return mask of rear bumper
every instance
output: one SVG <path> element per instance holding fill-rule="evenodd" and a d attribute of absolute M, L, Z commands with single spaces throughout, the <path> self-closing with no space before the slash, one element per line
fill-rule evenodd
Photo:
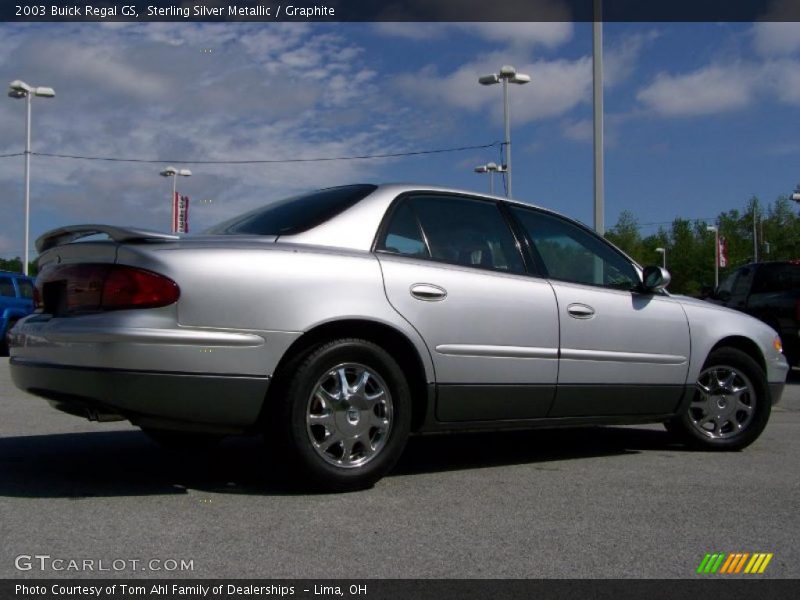
<path fill-rule="evenodd" d="M 57 408 L 73 414 L 83 414 L 88 417 L 99 416 L 99 420 L 110 420 L 116 414 L 142 426 L 205 431 L 225 431 L 234 432 L 248 429 L 257 423 L 270 381 L 269 377 L 132 370 L 66 366 L 14 357 L 10 361 L 10 372 L 16 386 L 30 393 L 47 399 Z"/>

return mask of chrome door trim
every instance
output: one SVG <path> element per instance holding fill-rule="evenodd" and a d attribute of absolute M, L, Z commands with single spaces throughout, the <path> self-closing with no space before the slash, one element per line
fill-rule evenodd
<path fill-rule="evenodd" d="M 509 357 L 514 358 L 519 358 L 558 359 L 558 348 L 552 348 L 485 345 L 457 344 L 442 344 L 435 347 L 437 353 L 445 355 L 458 356 L 472 356 L 505 358 Z"/>
<path fill-rule="evenodd" d="M 678 355 L 628 352 L 597 350 L 589 350 L 561 348 L 561 360 L 581 360 L 604 361 L 657 364 L 672 365 L 679 365 L 684 364 L 688 361 L 688 357 Z"/>

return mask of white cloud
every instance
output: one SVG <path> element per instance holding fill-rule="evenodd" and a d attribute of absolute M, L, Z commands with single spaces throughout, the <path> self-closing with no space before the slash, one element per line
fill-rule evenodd
<path fill-rule="evenodd" d="M 378 34 L 393 37 L 398 37 L 413 40 L 432 40 L 444 38 L 451 30 L 459 30 L 474 35 L 480 39 L 497 43 L 527 47 L 538 46 L 554 48 L 569 41 L 573 34 L 573 24 L 567 21 L 561 22 L 551 21 L 549 22 L 511 22 L 428 23 L 383 22 L 375 24 L 373 28 Z"/>
<path fill-rule="evenodd" d="M 573 33 L 573 25 L 569 22 L 517 22 L 513 23 L 493 22 L 481 22 L 477 23 L 463 23 L 459 25 L 462 29 L 475 34 L 479 37 L 489 41 L 506 43 L 523 46 L 530 46 L 539 45 L 549 48 L 553 48 L 569 41 Z"/>
<path fill-rule="evenodd" d="M 590 99 L 591 79 L 591 60 L 588 56 L 573 60 L 541 60 L 530 63 L 514 62 L 519 72 L 532 75 L 531 83 L 519 86 L 514 84 L 509 94 L 510 109 L 515 123 L 532 121 L 564 114 L 581 102 Z M 502 108 L 499 86 L 479 86 L 478 76 L 495 71 L 504 57 L 497 55 L 490 55 L 482 60 L 464 65 L 449 75 L 440 73 L 435 67 L 429 66 L 415 73 L 398 76 L 396 85 L 406 96 L 424 100 L 435 105 L 441 104 L 471 111 L 484 111 L 490 114 L 494 120 L 499 122 L 502 118 Z"/>
<path fill-rule="evenodd" d="M 776 56 L 789 55 L 800 51 L 800 22 L 760 22 L 753 25 L 753 46 L 759 55 L 766 56 Z"/>
<path fill-rule="evenodd" d="M 800 60 L 786 59 L 773 60 L 762 66 L 762 84 L 765 88 L 773 93 L 779 101 L 792 105 L 800 105 Z"/>
<path fill-rule="evenodd" d="M 676 75 L 660 73 L 652 83 L 637 92 L 637 99 L 648 108 L 658 114 L 670 117 L 687 117 L 711 115 L 745 109 L 753 106 L 759 98 L 772 98 L 788 105 L 800 105 L 800 60 L 784 58 L 757 63 L 753 62 L 709 65 L 689 73 Z"/>
<path fill-rule="evenodd" d="M 758 71 L 749 65 L 734 64 L 732 65 L 710 65 L 687 74 L 675 75 L 660 73 L 653 82 L 637 93 L 637 99 L 655 112 L 664 116 L 691 116 L 708 115 L 745 108 L 753 102 L 759 77 Z"/>
<path fill-rule="evenodd" d="M 262 158 L 286 159 L 369 154 L 408 149 L 400 130 L 414 125 L 414 114 L 393 105 L 390 96 L 380 92 L 376 63 L 346 37 L 299 24 L 140 24 L 107 26 L 64 24 L 25 29 L 24 35 L 7 26 L 0 26 L 0 69 L 12 78 L 21 74 L 33 84 L 53 86 L 58 94 L 54 100 L 36 101 L 33 116 L 34 150 L 94 156 L 226 160 Z M 34 156 L 32 174 L 32 238 L 53 226 L 71 222 L 112 222 L 164 229 L 169 220 L 168 182 L 157 175 L 161 164 L 82 161 Z M 375 178 L 389 160 L 246 165 L 189 165 L 195 174 L 179 184 L 194 200 L 212 199 L 211 205 L 195 205 L 191 214 L 194 231 L 233 214 L 299 190 Z M 20 151 L 24 138 L 24 103 L 7 101 L 0 105 L 0 153 Z M 10 199 L 21 198 L 21 159 L 0 159 L 0 187 Z M 0 226 L 0 254 L 14 253 L 21 242 L 16 208 Z"/>
<path fill-rule="evenodd" d="M 611 42 L 604 51 L 603 60 L 603 81 L 604 87 L 609 88 L 616 86 L 630 77 L 634 71 L 642 51 L 660 35 L 658 31 L 651 30 L 646 32 L 622 36 L 612 37 Z"/>
<path fill-rule="evenodd" d="M 591 119 L 583 119 L 575 121 L 566 121 L 562 126 L 564 136 L 568 139 L 575 141 L 588 142 L 593 140 L 593 123 Z"/>
<path fill-rule="evenodd" d="M 412 40 L 432 40 L 442 38 L 446 33 L 449 28 L 449 24 L 429 22 L 378 22 L 373 25 L 373 29 L 377 34 L 389 37 L 397 37 Z"/>

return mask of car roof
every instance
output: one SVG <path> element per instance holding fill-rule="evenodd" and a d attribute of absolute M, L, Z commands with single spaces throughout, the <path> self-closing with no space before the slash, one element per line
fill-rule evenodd
<path fill-rule="evenodd" d="M 552 212 L 557 212 L 545 207 L 529 202 L 508 198 L 504 196 L 487 194 L 473 190 L 469 190 L 458 188 L 423 184 L 401 183 L 386 183 L 378 185 L 376 192 L 383 191 L 397 195 L 409 192 L 428 192 L 456 194 L 489 199 L 527 207 L 533 207 Z"/>
<path fill-rule="evenodd" d="M 1 270 L 0 271 L 0 275 L 5 276 L 12 276 L 17 278 L 30 279 L 34 279 L 33 277 L 27 276 L 23 274 L 16 272 Z"/>

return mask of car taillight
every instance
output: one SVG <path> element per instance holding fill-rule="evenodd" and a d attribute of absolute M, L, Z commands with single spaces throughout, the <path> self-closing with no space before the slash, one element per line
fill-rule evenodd
<path fill-rule="evenodd" d="M 124 265 L 102 264 L 80 264 L 49 267 L 40 274 L 36 285 L 44 312 L 59 315 L 112 310 L 162 307 L 176 302 L 181 294 L 176 283 L 169 278 L 150 271 Z"/>
<path fill-rule="evenodd" d="M 109 271 L 104 281 L 101 304 L 102 310 L 110 310 L 132 308 L 154 308 L 168 305 L 177 301 L 180 294 L 177 284 L 169 278 L 147 270 L 118 265 L 114 265 Z"/>

